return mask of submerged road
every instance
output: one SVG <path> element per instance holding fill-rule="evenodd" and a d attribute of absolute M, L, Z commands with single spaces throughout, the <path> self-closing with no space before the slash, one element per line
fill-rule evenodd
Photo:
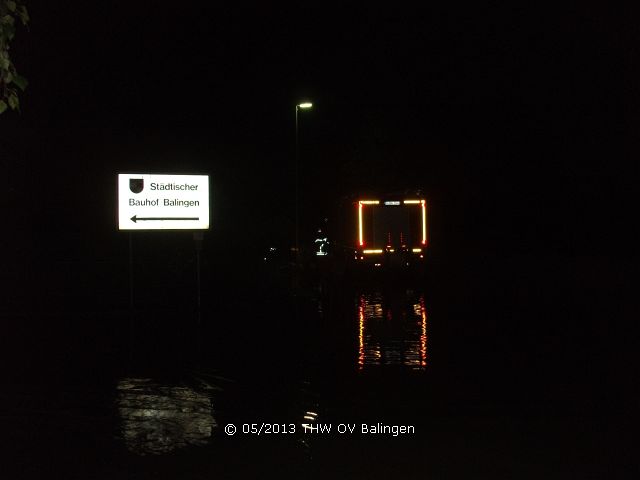
<path fill-rule="evenodd" d="M 602 385 L 590 381 L 605 371 L 582 367 L 571 355 L 589 351 L 590 347 L 570 343 L 568 352 L 557 353 L 557 343 L 565 339 L 564 327 L 553 322 L 554 312 L 540 318 L 540 298 L 530 298 L 532 303 L 489 295 L 482 287 L 470 298 L 429 279 L 422 284 L 336 285 L 308 288 L 295 295 L 273 284 L 226 291 L 210 298 L 199 328 L 194 311 L 177 308 L 136 309 L 133 360 L 129 355 L 129 312 L 82 311 L 32 314 L 5 318 L 7 325 L 21 329 L 31 347 L 13 355 L 11 364 L 4 362 L 6 383 L 0 396 L 4 427 L 1 453 L 11 478 L 30 478 L 54 471 L 68 478 L 206 478 L 233 473 L 251 479 L 268 471 L 319 479 L 338 471 L 351 478 L 430 478 L 605 478 L 607 472 L 627 469 L 624 446 L 624 404 L 602 399 Z M 49 345 L 47 330 L 64 340 Z"/>

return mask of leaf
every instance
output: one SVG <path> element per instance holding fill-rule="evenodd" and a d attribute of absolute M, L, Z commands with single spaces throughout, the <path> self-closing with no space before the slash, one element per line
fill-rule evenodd
<path fill-rule="evenodd" d="M 8 103 L 10 107 L 14 110 L 20 109 L 19 108 L 19 100 L 17 96 L 18 95 L 12 94 L 8 96 Z"/>
<path fill-rule="evenodd" d="M 27 88 L 28 84 L 28 80 L 25 78 L 17 74 L 16 73 L 13 77 L 13 83 L 19 88 L 23 91 Z"/>
<path fill-rule="evenodd" d="M 0 114 L 2 114 L 8 107 L 6 103 L 2 100 L 0 100 Z"/>
<path fill-rule="evenodd" d="M 21 5 L 18 10 L 17 13 L 21 20 L 23 24 L 24 25 L 25 25 L 29 22 L 30 18 L 27 10 L 26 7 Z"/>
<path fill-rule="evenodd" d="M 11 22 L 4 22 L 4 16 L 3 19 L 0 19 L 0 34 L 4 37 L 5 41 L 11 41 L 15 34 L 15 25 Z M 14 19 L 10 16 L 11 20 Z M 4 47 L 7 48 L 9 47 Z"/>
<path fill-rule="evenodd" d="M 10 12 L 15 12 L 16 8 L 16 2 L 12 0 L 8 0 L 6 3 L 7 6 Z"/>

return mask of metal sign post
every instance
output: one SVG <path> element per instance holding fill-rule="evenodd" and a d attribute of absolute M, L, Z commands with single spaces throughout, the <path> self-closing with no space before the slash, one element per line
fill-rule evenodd
<path fill-rule="evenodd" d="M 129 232 L 129 358 L 131 362 L 133 359 L 135 330 L 134 317 L 134 282 L 133 259 L 132 233 Z"/>
<path fill-rule="evenodd" d="M 197 312 L 196 335 L 197 341 L 196 350 L 197 358 L 199 358 L 201 349 L 201 336 L 202 320 L 201 297 L 201 255 L 203 239 L 203 232 L 199 231 L 193 232 L 196 252 L 196 302 Z"/>

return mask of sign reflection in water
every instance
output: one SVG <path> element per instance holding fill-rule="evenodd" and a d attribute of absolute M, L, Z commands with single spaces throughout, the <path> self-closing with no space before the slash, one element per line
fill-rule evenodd
<path fill-rule="evenodd" d="M 361 294 L 358 299 L 358 321 L 359 329 L 358 368 L 362 370 L 371 366 L 396 365 L 409 367 L 415 370 L 425 370 L 427 363 L 427 315 L 424 302 L 424 295 L 414 295 L 408 292 L 400 298 L 385 302 L 383 294 Z"/>
<path fill-rule="evenodd" d="M 199 393 L 186 386 L 169 386 L 155 383 L 148 379 L 127 378 L 120 381 L 117 387 L 118 392 L 116 403 L 121 420 L 121 435 L 128 449 L 133 452 L 141 455 L 166 453 L 185 446 L 206 444 L 216 424 L 212 414 L 211 397 L 205 393 Z"/>

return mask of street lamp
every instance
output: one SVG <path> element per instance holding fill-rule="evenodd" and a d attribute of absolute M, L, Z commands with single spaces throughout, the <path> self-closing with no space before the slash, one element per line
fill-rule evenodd
<path fill-rule="evenodd" d="M 298 113 L 300 109 L 310 109 L 314 105 L 310 102 L 304 102 L 296 105 L 295 112 L 295 201 L 296 205 L 295 212 L 295 237 L 296 259 L 296 268 L 299 267 L 299 142 Z"/>

